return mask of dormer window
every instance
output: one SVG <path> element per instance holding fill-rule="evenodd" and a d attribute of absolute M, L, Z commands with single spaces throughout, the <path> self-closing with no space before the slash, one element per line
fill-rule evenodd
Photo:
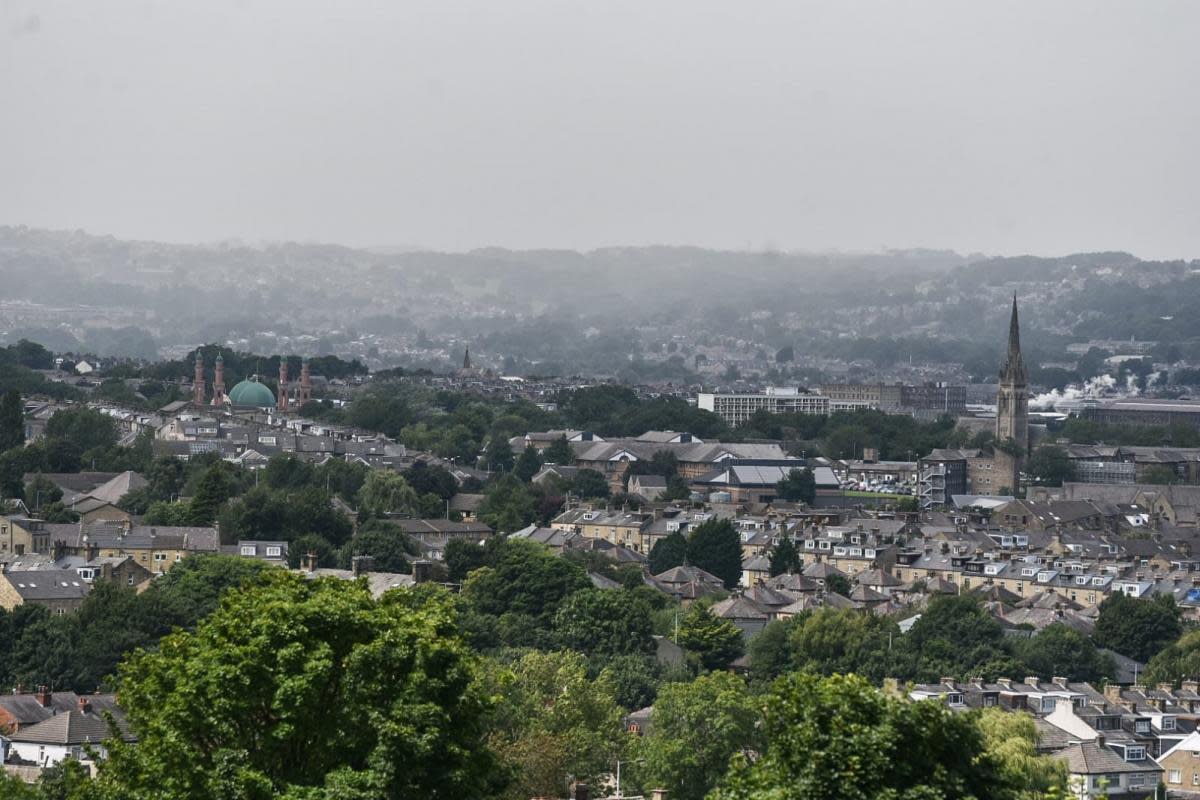
<path fill-rule="evenodd" d="M 1145 759 L 1145 747 L 1127 747 L 1125 750 L 1125 761 L 1140 761 Z"/>
<path fill-rule="evenodd" d="M 964 700 L 964 696 L 960 693 L 952 693 L 947 695 L 947 702 L 951 705 L 962 705 Z"/>
<path fill-rule="evenodd" d="M 1173 717 L 1163 717 L 1161 720 L 1161 729 L 1164 731 L 1172 731 L 1176 729 L 1176 719 Z"/>
<path fill-rule="evenodd" d="M 1140 733 L 1150 733 L 1151 724 L 1149 720 L 1137 720 L 1135 724 L 1135 732 Z"/>

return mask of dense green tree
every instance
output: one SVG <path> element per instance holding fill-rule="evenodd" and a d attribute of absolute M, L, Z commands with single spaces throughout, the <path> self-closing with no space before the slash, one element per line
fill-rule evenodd
<path fill-rule="evenodd" d="M 522 481 L 528 483 L 537 473 L 541 467 L 542 461 L 539 452 L 533 446 L 527 446 L 515 463 L 512 468 L 515 475 Z"/>
<path fill-rule="evenodd" d="M 35 512 L 39 512 L 45 507 L 61 501 L 64 493 L 60 487 L 40 472 L 37 472 L 24 487 L 24 495 L 27 506 Z"/>
<path fill-rule="evenodd" d="M 788 475 L 777 483 L 776 492 L 779 499 L 794 502 L 813 503 L 815 499 L 816 487 L 815 480 L 812 470 L 808 468 L 790 470 Z"/>
<path fill-rule="evenodd" d="M 527 485 L 510 473 L 501 476 L 487 489 L 478 513 L 480 520 L 500 532 L 509 533 L 520 529 L 532 523 L 536 517 L 537 511 L 535 496 Z"/>
<path fill-rule="evenodd" d="M 115 445 L 118 438 L 118 427 L 115 419 L 97 410 L 81 406 L 57 411 L 47 422 L 44 435 L 50 439 L 59 439 L 69 442 L 80 452 Z"/>
<path fill-rule="evenodd" d="M 407 573 L 411 571 L 411 559 L 417 554 L 417 549 L 398 525 L 378 520 L 370 520 L 359 527 L 349 544 L 349 556 L 368 556 L 372 559 L 373 569 L 380 572 Z M 350 562 L 343 565 L 349 568 Z"/>
<path fill-rule="evenodd" d="M 358 494 L 359 511 L 364 514 L 381 516 L 389 514 L 411 514 L 419 508 L 419 496 L 398 472 L 375 470 L 368 474 L 364 483 Z"/>
<path fill-rule="evenodd" d="M 675 567 L 684 565 L 687 561 L 688 553 L 688 540 L 680 531 L 675 531 L 659 539 L 651 549 L 648 559 L 648 567 L 652 575 L 657 575 Z"/>
<path fill-rule="evenodd" d="M 326 538 L 316 533 L 305 533 L 291 540 L 288 552 L 288 565 L 293 569 L 304 566 L 315 557 L 315 567 L 320 568 L 335 568 L 340 566 L 341 559 L 338 548 Z"/>
<path fill-rule="evenodd" d="M 630 746 L 631 738 L 622 727 L 623 710 L 617 702 L 611 677 L 603 672 L 597 679 L 589 676 L 585 659 L 575 652 L 534 652 L 526 654 L 508 671 L 494 667 L 485 678 L 485 687 L 500 698 L 489 720 L 487 742 L 512 780 L 499 797 L 503 800 L 526 800 L 531 797 L 565 797 L 570 777 L 595 786 L 610 773 L 616 761 Z"/>
<path fill-rule="evenodd" d="M 156 595 L 162 595 L 171 604 L 183 610 L 186 616 L 185 625 L 190 627 L 214 610 L 220 597 L 225 591 L 249 585 L 257 581 L 271 566 L 260 560 L 213 553 L 190 555 L 174 565 L 170 570 L 155 579 L 151 586 L 142 596 L 152 598 Z"/>
<path fill-rule="evenodd" d="M 192 524 L 191 507 L 190 503 L 178 501 L 174 502 L 158 501 L 149 504 L 142 519 L 143 524 L 162 526 L 186 526 Z"/>
<path fill-rule="evenodd" d="M 1200 675 L 1200 629 L 1193 629 L 1186 632 L 1175 642 L 1162 649 L 1151 658 L 1142 676 L 1141 682 L 1147 685 L 1154 685 L 1158 683 L 1176 683 L 1182 679 L 1191 679 Z"/>
<path fill-rule="evenodd" d="M 1014 713 L 996 708 L 983 709 L 978 718 L 978 726 L 982 734 L 985 754 L 996 764 L 1004 783 L 1013 788 L 1012 800 L 1043 800 L 1054 797 L 1068 797 L 1067 772 L 1064 760 L 1044 757 L 1037 750 L 1039 735 L 1033 716 L 1023 713 Z"/>
<path fill-rule="evenodd" d="M 212 464 L 204 474 L 190 503 L 188 517 L 190 525 L 205 526 L 213 524 L 221 507 L 233 494 L 234 488 L 223 464 Z"/>
<path fill-rule="evenodd" d="M 851 609 L 823 608 L 793 620 L 788 631 L 787 644 L 790 668 L 824 675 L 856 673 L 877 683 L 888 677 L 906 677 L 909 670 L 904 654 L 899 651 L 900 631 L 891 618 L 861 613 Z M 778 663 L 779 657 L 767 652 L 764 645 L 752 653 L 763 659 L 762 670 L 764 677 L 778 673 L 778 665 L 770 663 L 772 656 Z M 751 661 L 756 674 L 760 673 L 760 666 Z"/>
<path fill-rule="evenodd" d="M 1072 681 L 1096 682 L 1113 677 L 1114 666 L 1109 658 L 1098 652 L 1090 638 L 1060 623 L 1056 623 L 1045 628 L 1023 643 L 1018 654 L 1027 669 L 1027 674 L 1040 676 L 1046 679 L 1056 676 L 1065 677 Z"/>
<path fill-rule="evenodd" d="M 1050 486 L 1061 486 L 1064 482 L 1073 480 L 1075 476 L 1075 469 L 1074 462 L 1063 448 L 1052 445 L 1045 445 L 1033 451 L 1025 465 L 1026 471 L 1040 484 Z"/>
<path fill-rule="evenodd" d="M 512 447 L 507 439 L 502 436 L 497 435 L 488 440 L 483 457 L 484 464 L 489 472 L 506 472 L 512 470 L 516 462 Z M 532 448 L 527 446 L 521 457 Z M 528 481 L 528 477 L 523 479 Z"/>
<path fill-rule="evenodd" d="M 590 469 L 579 469 L 571 483 L 571 491 L 578 497 L 584 499 L 600 499 L 609 497 L 610 489 L 608 482 L 600 472 Z"/>
<path fill-rule="evenodd" d="M 1182 627 L 1179 609 L 1172 595 L 1166 594 L 1155 595 L 1152 599 L 1134 599 L 1120 592 L 1113 592 L 1100 604 L 1093 637 L 1098 646 L 1110 649 L 1141 662 L 1148 662 L 1158 653 L 1180 637 Z"/>
<path fill-rule="evenodd" d="M 233 543 L 240 539 L 262 539 L 292 541 L 304 534 L 317 534 L 337 548 L 350 537 L 353 526 L 349 518 L 333 506 L 330 496 L 322 488 L 310 487 L 293 491 L 274 491 L 263 485 L 248 491 L 228 504 L 220 515 L 220 530 L 223 543 Z"/>
<path fill-rule="evenodd" d="M 742 571 L 742 554 L 740 538 L 729 519 L 713 518 L 702 523 L 692 530 L 688 538 L 687 557 L 690 564 L 705 570 L 722 579 L 726 588 L 733 588 L 740 582 Z"/>
<path fill-rule="evenodd" d="M 980 606 L 975 598 L 967 595 L 941 596 L 931 599 L 921 617 L 904 637 L 903 644 L 915 662 L 916 678 L 926 681 L 934 681 L 943 676 L 973 677 L 981 672 L 987 673 L 999 668 L 983 669 L 985 665 L 1003 662 L 1020 668 L 1008 649 L 1009 642 L 998 622 Z"/>
<path fill-rule="evenodd" d="M 543 456 L 546 463 L 560 465 L 570 465 L 574 464 L 575 458 L 574 450 L 564 434 L 552 442 L 550 446 L 544 451 Z"/>
<path fill-rule="evenodd" d="M 660 680 L 660 670 L 654 656 L 630 654 L 612 657 L 603 667 L 603 671 L 612 684 L 615 698 L 619 705 L 626 710 L 635 711 L 649 706 L 655 701 Z"/>
<path fill-rule="evenodd" d="M 670 683 L 662 687 L 655 702 L 650 729 L 642 743 L 644 786 L 667 788 L 669 797 L 678 800 L 702 800 L 724 775 L 734 753 L 757 750 L 758 705 L 749 693 L 743 680 L 726 671 L 701 676 L 691 683 Z"/>
<path fill-rule="evenodd" d="M 570 595 L 561 603 L 554 617 L 554 634 L 561 648 L 581 652 L 599 663 L 603 663 L 618 655 L 647 655 L 654 651 L 650 606 L 641 595 L 624 589 L 612 590 L 585 588 Z"/>
<path fill-rule="evenodd" d="M 585 572 L 575 564 L 552 554 L 543 546 L 523 540 L 508 540 L 495 547 L 487 565 L 472 572 L 463 583 L 462 598 L 478 614 L 498 618 L 506 644 L 527 645 L 545 641 L 560 606 L 570 594 L 592 586 Z"/>
<path fill-rule="evenodd" d="M 708 609 L 693 605 L 680 619 L 677 644 L 696 655 L 704 668 L 710 670 L 724 669 L 744 653 L 744 642 L 740 629 L 729 620 L 717 618 Z"/>
<path fill-rule="evenodd" d="M 764 703 L 763 730 L 768 747 L 758 760 L 736 759 L 722 786 L 712 795 L 717 800 L 748 800 L 760 798 L 804 798 L 808 800 L 840 800 L 849 796 L 866 800 L 1004 800 L 1015 797 L 1015 788 L 985 747 L 983 737 L 971 715 L 956 714 L 940 703 L 913 703 L 884 696 L 861 677 L 839 675 L 826 678 L 795 672 L 779 680 Z"/>
<path fill-rule="evenodd" d="M 789 536 L 782 536 L 779 542 L 770 550 L 769 567 L 770 575 L 774 576 L 790 572 L 797 573 L 801 571 L 803 564 L 800 553 Z"/>
<path fill-rule="evenodd" d="M 482 791 L 492 766 L 487 752 L 481 748 L 485 703 L 474 687 L 471 655 L 457 633 L 449 601 L 439 592 L 392 591 L 376 602 L 364 584 L 333 579 L 309 581 L 282 571 L 271 571 L 258 586 L 224 596 L 219 608 L 193 631 L 171 634 L 156 651 L 135 653 L 121 669 L 121 702 L 139 742 L 134 746 L 115 745 L 101 766 L 95 789 L 103 800 L 190 800 L 197 797 L 235 797 L 263 800 L 279 797 L 357 797 L 472 796 Z"/>
<path fill-rule="evenodd" d="M 440 465 L 428 465 L 422 461 L 417 461 L 407 470 L 402 473 L 405 479 L 414 490 L 423 495 L 431 493 L 446 501 L 459 492 L 458 482 L 449 471 Z"/>
<path fill-rule="evenodd" d="M 460 582 L 468 576 L 472 571 L 488 564 L 490 559 L 489 552 L 484 545 L 458 538 L 448 541 L 444 553 L 444 560 L 447 566 L 449 581 Z"/>
<path fill-rule="evenodd" d="M 5 392 L 0 400 L 0 451 L 8 450 L 23 445 L 25 440 L 25 431 L 23 405 L 20 393 L 14 389 Z"/>
<path fill-rule="evenodd" d="M 315 469 L 312 464 L 303 461 L 291 454 L 280 454 L 269 459 L 266 467 L 261 473 L 263 482 L 272 489 L 296 489 L 308 486 L 314 483 Z"/>

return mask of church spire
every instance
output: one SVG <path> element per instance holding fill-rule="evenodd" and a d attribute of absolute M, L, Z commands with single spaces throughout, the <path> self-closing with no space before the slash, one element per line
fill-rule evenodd
<path fill-rule="evenodd" d="M 1023 385 L 1027 379 L 1020 346 L 1019 319 L 1016 293 L 1014 293 L 1011 313 L 1007 353 L 1000 374 L 1001 381 L 1010 383 Z"/>
<path fill-rule="evenodd" d="M 469 346 L 465 349 L 462 370 L 471 370 L 471 363 L 469 351 Z"/>

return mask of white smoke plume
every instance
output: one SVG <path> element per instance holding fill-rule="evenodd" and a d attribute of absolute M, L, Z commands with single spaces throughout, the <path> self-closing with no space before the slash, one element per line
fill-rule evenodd
<path fill-rule="evenodd" d="M 1057 389 L 1037 395 L 1030 400 L 1030 410 L 1036 410 L 1047 411 L 1052 410 L 1060 403 L 1078 402 L 1083 400 L 1096 399 L 1113 394 L 1117 382 L 1113 376 L 1105 374 L 1090 379 L 1081 385 L 1075 384 L 1070 385 L 1061 391 Z M 1131 375 L 1127 382 L 1126 391 L 1131 394 L 1138 394 L 1138 389 Z"/>

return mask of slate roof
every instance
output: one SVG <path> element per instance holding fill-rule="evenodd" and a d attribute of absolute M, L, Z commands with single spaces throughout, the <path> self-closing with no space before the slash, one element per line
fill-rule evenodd
<path fill-rule="evenodd" d="M 89 594 L 91 586 L 80 578 L 79 574 L 74 570 L 41 569 L 26 571 L 12 571 L 3 574 L 2 578 L 7 581 L 20 597 L 26 601 L 81 600 Z"/>
<path fill-rule="evenodd" d="M 11 741 L 23 743 L 65 745 L 97 744 L 111 737 L 108 722 L 101 714 L 95 712 L 85 713 L 76 708 L 66 712 L 60 713 L 27 727 L 23 727 L 8 737 Z M 124 740 L 130 741 L 134 739 L 124 724 L 121 715 L 113 715 Z"/>
<path fill-rule="evenodd" d="M 1087 741 L 1072 745 L 1055 754 L 1055 757 L 1065 761 L 1069 772 L 1073 774 L 1090 775 L 1108 773 L 1118 773 L 1163 771 L 1153 760 L 1126 761 L 1110 749 L 1094 741 Z"/>

